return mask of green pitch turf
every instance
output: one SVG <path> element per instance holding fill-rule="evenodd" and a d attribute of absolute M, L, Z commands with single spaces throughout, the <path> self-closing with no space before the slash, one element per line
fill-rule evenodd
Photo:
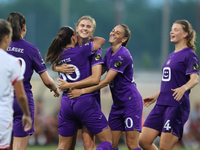
<path fill-rule="evenodd" d="M 53 146 L 49 145 L 47 146 L 28 146 L 26 150 L 56 150 L 57 146 L 55 145 L 51 145 Z M 129 149 L 125 146 L 119 146 L 119 149 L 122 150 L 127 150 Z M 76 150 L 84 150 L 84 148 L 82 147 L 76 147 Z M 187 150 L 184 148 L 174 148 L 174 150 Z M 198 149 L 194 149 L 196 150 L 200 150 L 200 148 Z M 189 150 L 194 150 L 192 149 L 191 149 Z"/>

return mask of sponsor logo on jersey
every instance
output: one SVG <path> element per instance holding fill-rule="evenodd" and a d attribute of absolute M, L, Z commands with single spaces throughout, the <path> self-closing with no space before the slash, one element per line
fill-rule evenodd
<path fill-rule="evenodd" d="M 169 65 L 171 60 L 172 59 L 169 59 L 166 64 Z"/>
<path fill-rule="evenodd" d="M 122 64 L 122 62 L 118 60 L 117 60 L 114 65 L 116 68 L 120 68 Z"/>
<path fill-rule="evenodd" d="M 199 69 L 199 65 L 197 64 L 193 64 L 193 68 L 194 70 L 198 70 Z"/>
<path fill-rule="evenodd" d="M 97 61 L 101 59 L 101 54 L 97 53 L 99 54 L 95 54 L 95 60 Z"/>

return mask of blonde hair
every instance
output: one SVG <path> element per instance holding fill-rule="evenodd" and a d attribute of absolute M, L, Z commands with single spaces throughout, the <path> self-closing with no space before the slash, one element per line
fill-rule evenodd
<path fill-rule="evenodd" d="M 82 16 L 78 21 L 75 26 L 76 27 L 78 27 L 79 23 L 83 20 L 87 20 L 91 21 L 93 30 L 93 34 L 95 31 L 96 27 L 96 23 L 95 19 L 88 15 L 84 15 L 86 16 Z M 94 37 L 93 36 L 92 34 L 90 38 Z"/>
<path fill-rule="evenodd" d="M 185 37 L 187 41 L 187 46 L 193 50 L 194 51 L 196 51 L 196 47 L 194 43 L 196 42 L 196 33 L 194 29 L 193 31 L 191 24 L 186 20 L 179 20 L 175 21 L 175 23 L 180 24 L 185 32 L 186 32 L 189 34 Z"/>

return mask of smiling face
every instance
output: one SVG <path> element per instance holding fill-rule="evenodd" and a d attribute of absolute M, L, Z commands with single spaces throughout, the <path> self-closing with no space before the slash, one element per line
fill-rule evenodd
<path fill-rule="evenodd" d="M 86 19 L 84 19 L 80 21 L 76 28 L 76 31 L 79 37 L 80 36 L 82 38 L 86 39 L 87 38 L 91 38 L 93 34 L 94 28 L 93 30 L 93 25 L 91 21 Z"/>
<path fill-rule="evenodd" d="M 184 40 L 185 40 L 186 35 L 187 37 L 187 32 L 184 31 L 181 25 L 182 24 L 174 23 L 171 29 L 170 35 L 171 39 L 171 42 L 175 44 L 176 44 Z"/>
<path fill-rule="evenodd" d="M 121 25 L 117 25 L 110 33 L 110 36 L 109 41 L 111 45 L 113 45 L 122 44 L 126 39 L 124 36 L 124 29 Z"/>

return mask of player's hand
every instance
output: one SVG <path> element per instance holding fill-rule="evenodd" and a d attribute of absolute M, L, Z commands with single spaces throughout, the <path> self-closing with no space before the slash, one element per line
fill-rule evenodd
<path fill-rule="evenodd" d="M 32 120 L 30 116 L 29 114 L 29 116 L 25 115 L 23 115 L 22 120 L 22 125 L 24 126 L 24 130 L 25 132 L 29 131 L 32 127 Z"/>
<path fill-rule="evenodd" d="M 157 98 L 153 96 L 149 96 L 143 99 L 143 105 L 147 107 L 148 107 L 157 100 Z"/>
<path fill-rule="evenodd" d="M 59 89 L 62 91 L 64 91 L 70 88 L 71 88 L 70 85 L 71 84 L 66 81 L 60 78 L 56 79 L 58 80 L 57 84 Z"/>
<path fill-rule="evenodd" d="M 57 88 L 55 89 L 57 90 L 50 90 L 50 92 L 54 92 L 54 97 L 59 97 L 60 94 Z"/>
<path fill-rule="evenodd" d="M 61 66 L 60 64 L 60 68 L 61 68 L 59 72 L 66 74 L 71 74 L 75 71 L 75 67 L 73 65 L 69 65 L 65 63 L 64 62 Z"/>
<path fill-rule="evenodd" d="M 174 92 L 172 96 L 174 96 L 174 98 L 175 100 L 180 101 L 184 94 L 186 90 L 186 87 L 185 86 L 181 86 L 181 87 L 174 89 L 170 89 Z"/>
<path fill-rule="evenodd" d="M 69 98 L 72 99 L 73 98 L 80 97 L 82 94 L 82 89 L 73 89 L 71 90 L 67 93 Z"/>

